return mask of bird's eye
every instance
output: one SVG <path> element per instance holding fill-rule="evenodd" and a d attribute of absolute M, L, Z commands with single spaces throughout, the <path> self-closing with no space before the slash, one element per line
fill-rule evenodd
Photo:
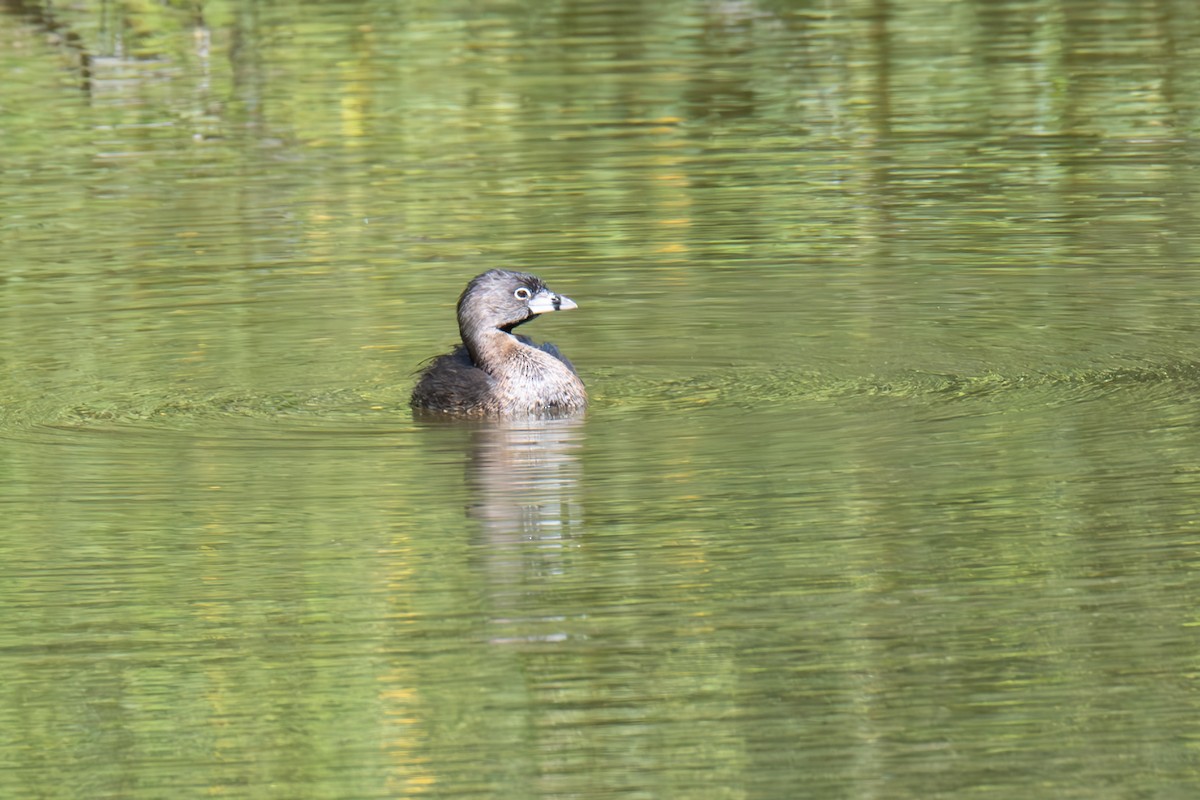
<path fill-rule="evenodd" d="M 522 286 L 517 288 L 514 293 L 514 295 L 517 299 L 524 300 L 529 300 L 532 296 L 532 292 L 527 288 Z"/>

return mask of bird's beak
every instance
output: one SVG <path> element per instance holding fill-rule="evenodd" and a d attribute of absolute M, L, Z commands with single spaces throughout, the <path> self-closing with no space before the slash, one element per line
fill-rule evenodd
<path fill-rule="evenodd" d="M 574 309 L 578 307 L 576 303 L 564 296 L 552 293 L 548 290 L 543 289 L 533 296 L 528 302 L 528 307 L 533 314 L 538 314 L 555 311 L 562 311 Z"/>

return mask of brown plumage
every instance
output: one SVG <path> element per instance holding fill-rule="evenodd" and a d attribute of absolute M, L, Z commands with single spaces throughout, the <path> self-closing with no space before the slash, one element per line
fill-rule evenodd
<path fill-rule="evenodd" d="M 411 405 L 417 411 L 449 416 L 478 417 L 563 416 L 581 412 L 587 406 L 586 392 L 571 363 L 551 344 L 538 344 L 511 331 L 541 313 L 577 308 L 572 300 L 552 292 L 540 279 L 532 275 L 504 270 L 490 270 L 471 280 L 458 300 L 457 313 L 462 344 L 449 354 L 436 357 L 424 369 L 412 394 Z"/>

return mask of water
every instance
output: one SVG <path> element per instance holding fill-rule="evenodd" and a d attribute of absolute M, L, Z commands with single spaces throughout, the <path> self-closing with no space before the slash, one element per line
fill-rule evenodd
<path fill-rule="evenodd" d="M 0 15 L 3 282 L 0 286 L 0 500 L 6 532 L 0 542 L 0 795 L 31 798 L 242 797 L 1192 797 L 1195 788 L 1198 463 L 1194 191 L 1199 15 L 1184 3 L 601 3 L 213 5 L 189 9 L 11 6 Z M 419 362 L 454 344 L 453 302 L 467 278 L 494 265 L 533 271 L 581 305 L 522 330 L 558 344 L 579 368 L 593 400 L 586 419 L 507 424 L 414 422 L 406 403 Z"/>

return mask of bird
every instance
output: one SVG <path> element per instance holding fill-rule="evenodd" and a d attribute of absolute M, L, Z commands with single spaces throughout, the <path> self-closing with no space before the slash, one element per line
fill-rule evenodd
<path fill-rule="evenodd" d="M 457 318 L 462 342 L 450 353 L 432 358 L 422 371 L 411 396 L 411 407 L 422 415 L 475 418 L 557 417 L 577 415 L 587 409 L 587 392 L 572 363 L 551 343 L 538 344 L 512 330 L 541 314 L 578 308 L 576 302 L 551 290 L 539 277 L 525 273 L 493 268 L 471 279 L 457 302 Z"/>

